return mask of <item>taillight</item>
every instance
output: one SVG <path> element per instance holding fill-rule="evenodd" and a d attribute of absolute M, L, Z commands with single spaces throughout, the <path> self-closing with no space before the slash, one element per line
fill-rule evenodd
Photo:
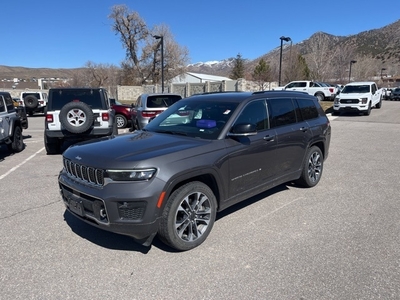
<path fill-rule="evenodd" d="M 143 117 L 150 118 L 154 117 L 159 114 L 163 112 L 161 111 L 142 111 L 141 113 Z"/>
<path fill-rule="evenodd" d="M 46 114 L 46 122 L 51 123 L 55 122 L 54 121 L 53 115 L 51 114 Z"/>
<path fill-rule="evenodd" d="M 329 88 L 330 93 L 334 93 L 334 88 Z"/>
<path fill-rule="evenodd" d="M 109 113 L 102 113 L 102 120 L 104 121 L 108 121 L 109 119 Z"/>

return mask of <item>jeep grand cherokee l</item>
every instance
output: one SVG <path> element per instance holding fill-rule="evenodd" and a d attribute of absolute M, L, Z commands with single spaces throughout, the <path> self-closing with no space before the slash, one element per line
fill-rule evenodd
<path fill-rule="evenodd" d="M 316 98 L 300 92 L 276 91 L 250 93 L 242 92 L 215 93 L 196 95 L 180 100 L 156 117 L 141 130 L 73 145 L 63 153 L 63 166 L 58 179 L 61 196 L 68 211 L 83 221 L 103 229 L 132 237 L 148 247 L 156 234 L 168 245 L 178 250 L 189 250 L 201 244 L 207 238 L 214 224 L 217 212 L 280 184 L 294 182 L 305 187 L 313 187 L 320 181 L 324 162 L 328 155 L 331 136 L 330 123 Z"/>

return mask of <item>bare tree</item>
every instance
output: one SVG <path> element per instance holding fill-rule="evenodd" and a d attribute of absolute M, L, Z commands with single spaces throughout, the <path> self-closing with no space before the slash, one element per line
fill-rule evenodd
<path fill-rule="evenodd" d="M 330 64 L 326 63 L 330 61 L 332 55 L 329 47 L 330 43 L 328 41 L 328 36 L 321 32 L 317 32 L 314 36 L 312 40 L 308 45 L 307 53 L 311 53 L 309 55 L 309 62 L 311 73 L 312 79 L 324 81 L 331 76 L 330 68 Z"/>
<path fill-rule="evenodd" d="M 354 54 L 354 49 L 348 45 L 345 45 L 341 47 L 336 47 L 337 50 L 334 54 L 332 59 L 329 64 L 332 69 L 332 79 L 339 83 L 347 82 L 348 78 L 350 61 L 355 59 Z"/>
<path fill-rule="evenodd" d="M 118 36 L 120 35 L 123 48 L 126 50 L 126 56 L 122 65 L 124 80 L 125 83 L 136 84 L 154 83 L 158 81 L 159 71 L 163 67 L 166 81 L 167 81 L 183 71 L 188 62 L 188 50 L 184 47 L 179 46 L 174 40 L 167 26 L 157 26 L 153 29 L 149 29 L 144 21 L 137 12 L 130 11 L 126 5 L 116 5 L 112 7 L 112 12 L 108 17 L 114 21 L 112 28 Z M 161 62 L 160 47 L 160 42 L 164 42 L 164 61 Z M 162 36 L 164 39 L 155 39 L 154 36 Z M 165 63 L 162 67 L 160 63 Z"/>

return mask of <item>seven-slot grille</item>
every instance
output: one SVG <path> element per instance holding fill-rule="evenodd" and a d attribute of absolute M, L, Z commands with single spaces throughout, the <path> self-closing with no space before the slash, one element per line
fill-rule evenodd
<path fill-rule="evenodd" d="M 67 173 L 72 176 L 88 183 L 94 184 L 100 186 L 104 185 L 104 170 L 91 167 L 89 167 L 72 162 L 69 160 L 64 158 L 63 161 L 64 167 Z"/>

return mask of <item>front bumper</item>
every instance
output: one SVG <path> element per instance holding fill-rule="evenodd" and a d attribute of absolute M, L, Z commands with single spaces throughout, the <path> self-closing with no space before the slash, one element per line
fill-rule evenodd
<path fill-rule="evenodd" d="M 158 223 L 160 216 L 160 210 L 157 206 L 158 196 L 155 194 L 147 194 L 153 188 L 147 188 L 148 183 L 114 183 L 102 186 L 91 186 L 83 183 L 78 179 L 74 179 L 63 170 L 58 177 L 59 183 L 60 193 L 67 210 L 76 217 L 95 227 L 112 232 L 129 236 L 138 241 L 147 241 L 151 238 L 150 243 L 158 230 Z M 159 181 L 151 183 L 160 186 L 164 183 Z"/>
<path fill-rule="evenodd" d="M 357 112 L 367 111 L 368 109 L 368 104 L 358 105 L 340 105 L 336 104 L 333 106 L 333 110 L 337 112 L 351 112 L 351 111 L 355 112 L 359 111 Z"/>

